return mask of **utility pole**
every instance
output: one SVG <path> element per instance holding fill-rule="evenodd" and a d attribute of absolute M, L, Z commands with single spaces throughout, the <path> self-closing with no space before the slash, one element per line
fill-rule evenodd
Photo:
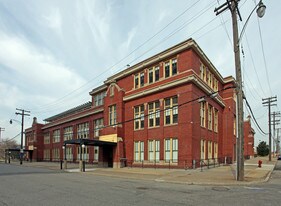
<path fill-rule="evenodd" d="M 278 140 L 276 136 L 276 130 L 275 126 L 280 124 L 280 119 L 275 119 L 280 117 L 280 112 L 274 112 L 272 113 L 273 121 L 272 119 L 273 131 L 273 150 L 276 155 L 277 151 L 277 148 Z"/>
<path fill-rule="evenodd" d="M 17 111 L 21 111 L 19 112 L 14 113 L 17 115 L 21 115 L 22 116 L 21 127 L 21 140 L 20 155 L 20 164 L 22 164 L 23 154 L 24 150 L 23 152 L 23 137 L 24 121 L 24 116 L 30 116 L 30 111 L 27 111 L 23 109 L 20 109 L 16 108 Z"/>
<path fill-rule="evenodd" d="M 237 130 L 238 128 L 238 134 L 236 143 L 237 151 L 237 171 L 236 180 L 240 181 L 244 181 L 244 132 L 243 123 L 244 125 L 243 116 L 243 94 L 241 69 L 240 52 L 239 44 L 240 44 L 243 33 L 249 20 L 251 16 L 255 10 L 259 18 L 263 17 L 265 13 L 266 7 L 261 0 L 259 2 L 254 8 L 249 15 L 243 27 L 239 36 L 238 35 L 237 14 L 241 22 L 242 20 L 239 9 L 238 4 L 240 0 L 226 0 L 226 2 L 217 8 L 213 11 L 218 15 L 223 12 L 229 9 L 232 15 L 233 37 L 233 44 L 235 56 L 236 80 L 237 107 L 238 115 L 238 125 Z"/>
<path fill-rule="evenodd" d="M 272 104 L 272 103 L 277 101 L 277 96 L 273 97 L 271 97 L 262 99 L 263 103 L 261 103 L 265 106 L 268 106 L 268 111 L 269 127 L 269 161 L 271 161 L 271 151 L 272 149 L 271 146 L 272 148 L 271 144 L 272 146 L 271 140 L 272 136 L 271 131 L 271 106 L 276 106 L 276 104 Z"/>
<path fill-rule="evenodd" d="M 1 139 L 1 132 L 6 130 L 4 129 L 6 128 L 1 128 L 0 126 L 0 144 L 2 142 Z"/>
<path fill-rule="evenodd" d="M 277 155 L 280 155 L 280 144 L 279 131 L 281 128 L 278 128 L 277 131 Z"/>
<path fill-rule="evenodd" d="M 235 56 L 235 60 L 236 82 L 236 87 L 237 103 L 238 119 L 237 117 L 238 123 L 237 128 L 238 130 L 236 143 L 237 147 L 237 163 L 236 180 L 241 181 L 245 180 L 244 179 L 244 139 L 243 114 L 243 100 L 242 81 L 241 68 L 240 53 L 239 38 L 238 34 L 237 15 L 237 13 L 241 21 L 241 18 L 242 20 L 239 10 L 238 5 L 238 1 L 240 0 L 233 0 L 231 1 L 227 0 L 227 2 L 223 4 L 219 7 L 215 9 L 216 15 L 217 15 L 228 9 L 231 11 L 232 16 L 233 38 L 233 44 Z"/>

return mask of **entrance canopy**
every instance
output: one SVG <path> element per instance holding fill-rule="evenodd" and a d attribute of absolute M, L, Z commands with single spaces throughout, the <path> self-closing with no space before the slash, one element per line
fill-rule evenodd
<path fill-rule="evenodd" d="M 6 152 L 12 151 L 10 152 L 15 151 L 21 152 L 20 151 L 20 149 L 18 148 L 8 148 L 10 149 L 5 149 Z M 33 150 L 23 149 L 23 152 L 33 152 Z"/>
<path fill-rule="evenodd" d="M 114 142 L 103 141 L 92 139 L 71 139 L 73 140 L 68 140 L 64 141 L 64 145 L 69 145 L 69 144 L 90 146 L 115 146 L 118 144 Z"/>

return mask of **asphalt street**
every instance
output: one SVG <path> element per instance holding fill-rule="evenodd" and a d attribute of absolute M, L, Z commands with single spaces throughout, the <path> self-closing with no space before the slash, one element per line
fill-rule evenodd
<path fill-rule="evenodd" d="M 270 182 L 248 186 L 214 186 L 210 185 L 206 186 L 179 184 L 161 182 L 127 179 L 109 177 L 105 176 L 98 176 L 88 173 L 68 173 L 40 168 L 24 167 L 17 165 L 11 165 L 0 163 L 0 205 L 6 206 L 23 205 L 76 205 L 145 205 L 222 205 L 277 205 L 281 205 L 281 161 L 279 161 L 269 181 Z"/>

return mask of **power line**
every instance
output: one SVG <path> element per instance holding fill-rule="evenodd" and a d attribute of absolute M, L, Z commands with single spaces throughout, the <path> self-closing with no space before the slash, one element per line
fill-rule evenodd
<path fill-rule="evenodd" d="M 258 18 L 258 23 L 259 33 L 260 39 L 262 50 L 263 58 L 265 67 L 266 73 L 267 82 L 269 87 L 270 92 L 272 95 L 272 90 L 270 84 L 268 71 L 267 64 L 265 56 L 264 47 L 262 35 L 260 25 L 259 20 Z"/>
<path fill-rule="evenodd" d="M 220 92 L 231 89 L 235 89 L 237 87 L 233 86 L 229 86 L 229 87 L 224 88 L 215 92 L 213 92 L 207 95 L 203 95 L 185 102 L 182 103 L 174 106 L 166 107 L 164 109 L 160 109 L 154 112 L 149 113 L 142 116 L 136 118 L 132 118 L 124 121 L 115 123 L 116 124 L 106 125 L 101 127 L 95 128 L 92 131 L 93 133 L 98 130 L 105 129 L 103 128 L 115 127 L 119 125 L 125 124 L 143 118 L 147 117 L 151 115 L 155 115 L 161 112 L 163 112 L 167 110 L 170 110 L 174 108 L 178 107 L 178 108 L 188 104 L 191 103 L 207 98 L 213 98 Z M 82 133 L 84 132 L 77 132 L 77 134 Z"/>
<path fill-rule="evenodd" d="M 136 58 L 129 63 L 130 64 L 131 64 L 143 56 L 147 53 L 154 49 L 161 44 L 167 40 L 180 31 L 188 25 L 197 19 L 204 14 L 211 8 L 212 8 L 215 3 L 211 4 L 210 4 L 204 8 L 200 10 L 200 12 L 196 15 L 186 21 L 180 26 L 176 28 L 176 29 L 163 39 L 161 40 L 146 51 Z M 217 18 L 214 18 L 208 22 L 193 33 L 192 32 L 191 36 L 193 35 L 207 26 L 213 21 Z M 32 112 L 35 113 L 40 113 L 38 112 Z M 120 70 L 116 71 L 119 72 Z M 129 56 L 128 54 L 127 56 Z"/>
<path fill-rule="evenodd" d="M 17 137 L 21 134 L 21 132 L 17 134 L 17 135 L 10 139 L 4 140 L 7 141 L 11 141 Z"/>
<path fill-rule="evenodd" d="M 252 117 L 253 117 L 255 124 L 259 130 L 263 135 L 264 135 L 268 134 L 264 132 L 261 128 L 257 121 L 250 105 L 246 97 L 244 95 L 244 99 L 248 108 L 250 112 Z"/>
<path fill-rule="evenodd" d="M 182 12 L 178 15 L 171 21 L 161 29 L 152 36 L 145 41 L 132 51 L 124 57 L 119 60 L 114 64 L 108 68 L 107 67 L 106 71 L 88 81 L 88 82 L 84 84 L 78 88 L 74 90 L 69 93 L 58 99 L 52 103 L 47 104 L 44 106 L 53 105 L 57 105 L 56 102 L 59 102 L 68 96 L 79 90 L 87 85 L 94 80 L 95 80 L 99 77 L 109 72 L 112 68 L 116 66 L 139 49 L 163 31 L 173 23 L 179 18 L 182 16 L 193 7 L 202 0 L 198 0 L 190 6 L 188 7 Z M 37 113 L 36 109 L 33 113 Z"/>

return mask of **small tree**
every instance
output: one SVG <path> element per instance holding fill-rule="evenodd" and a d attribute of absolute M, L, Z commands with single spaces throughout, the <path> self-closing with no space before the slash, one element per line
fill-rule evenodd
<path fill-rule="evenodd" d="M 18 146 L 17 142 L 14 140 L 3 139 L 1 143 L 0 141 L 0 160 L 3 159 L 1 160 L 5 159 L 5 149 L 13 148 L 17 148 Z"/>
<path fill-rule="evenodd" d="M 265 144 L 267 143 L 263 141 L 261 142 L 260 142 L 257 148 L 257 154 L 260 156 L 267 156 L 269 153 L 269 146 Z"/>

